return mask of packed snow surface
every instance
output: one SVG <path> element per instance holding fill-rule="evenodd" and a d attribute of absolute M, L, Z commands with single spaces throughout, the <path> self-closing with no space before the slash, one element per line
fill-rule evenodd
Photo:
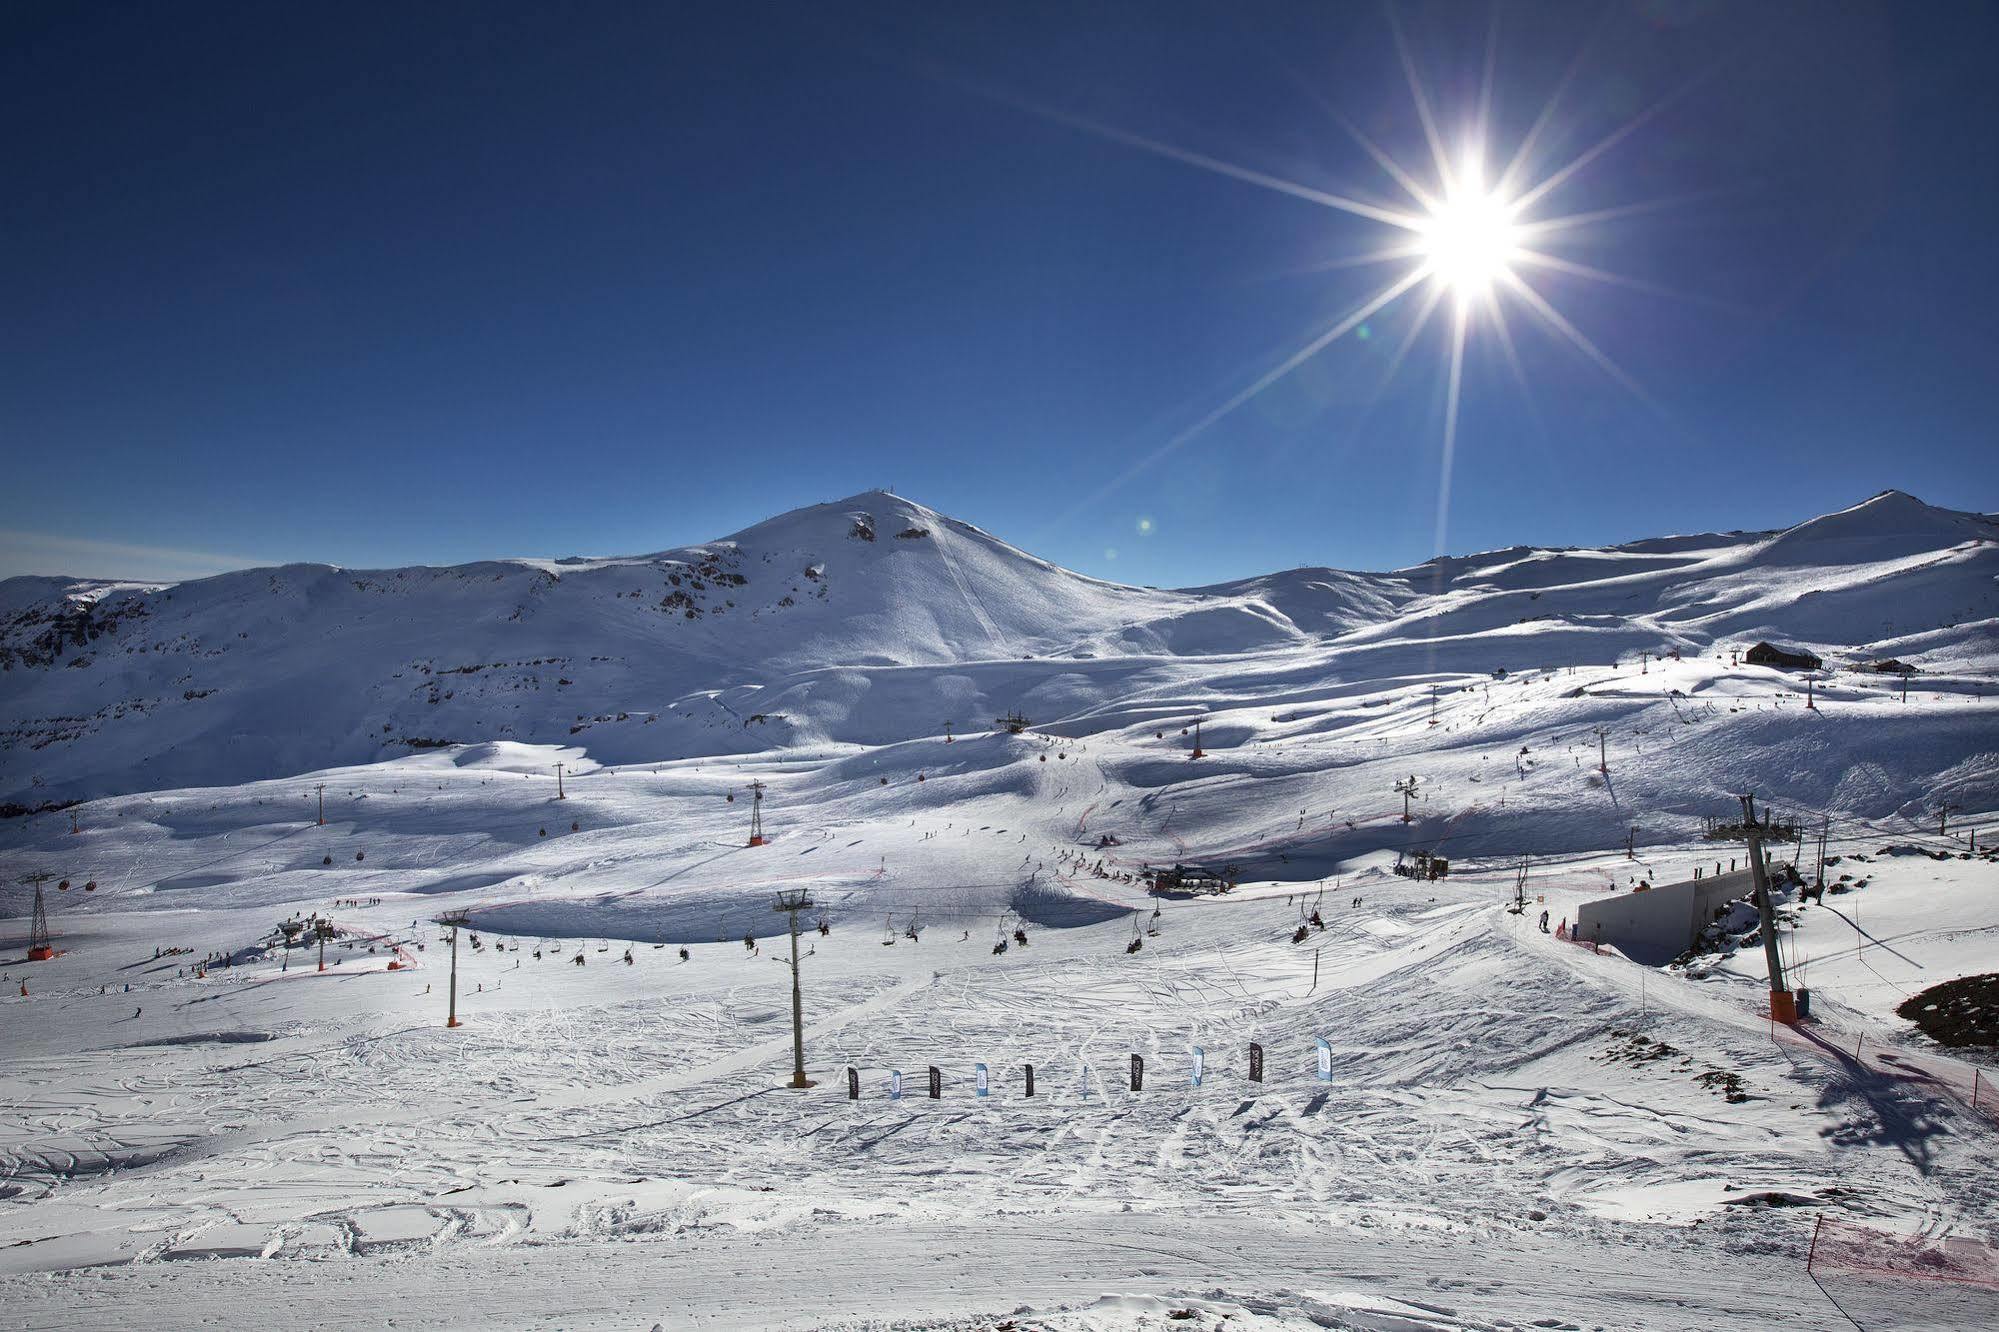
<path fill-rule="evenodd" d="M 1999 862 L 1974 852 L 1999 805 L 1999 526 L 1893 493 L 1778 532 L 1677 537 L 1585 552 L 1514 549 L 1377 574 L 1307 569 L 1187 592 L 1120 587 L 1070 574 L 910 501 L 873 492 L 663 555 L 361 572 L 294 565 L 163 587 L 27 578 L 0 583 L 0 825 L 8 916 L 0 933 L 0 1296 L 33 1327 L 155 1325 L 251 1306 L 266 1325 L 1101 1328 L 1980 1327 L 1999 1316 L 1983 1286 L 1829 1278 L 1802 1266 L 1820 1215 L 1901 1237 L 1999 1240 L 1999 1092 L 1979 1053 L 1939 1051 L 1895 1010 L 1924 987 L 1999 966 Z M 1542 933 L 1592 897 L 1743 854 L 1700 835 L 1746 789 L 1811 833 L 1772 857 L 1814 876 L 1822 831 L 1833 888 L 1818 902 L 1783 893 L 1779 935 L 1820 1020 L 1797 1035 L 1766 1022 L 1762 949 L 1751 944 L 1653 970 Z M 800 921 L 808 1090 L 789 1091 L 792 992 L 778 891 L 810 894 Z M 1173 863 L 1231 871 L 1239 886 L 1222 898 L 1153 898 L 1143 872 Z M 59 956 L 28 963 L 28 874 L 44 873 Z M 1824 657 L 1816 677 L 1739 662 L 1759 639 Z M 318 913 L 335 922 L 326 968 L 278 927 Z M 1438 883 L 1388 872 L 1417 848 L 1451 857 Z M 444 1027 L 456 911 L 459 1028 Z M 766 844 L 748 846 L 758 782 Z"/>

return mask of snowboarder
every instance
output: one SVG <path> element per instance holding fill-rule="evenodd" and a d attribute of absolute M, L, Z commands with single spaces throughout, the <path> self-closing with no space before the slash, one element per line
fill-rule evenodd
<path fill-rule="evenodd" d="M 1539 922 L 1539 928 L 1541 932 L 1545 933 L 1549 932 L 1549 911 L 1545 909 L 1540 913 Z"/>
<path fill-rule="evenodd" d="M 142 1014 L 142 1006 L 136 1006 L 133 1017 L 135 1020 Z"/>

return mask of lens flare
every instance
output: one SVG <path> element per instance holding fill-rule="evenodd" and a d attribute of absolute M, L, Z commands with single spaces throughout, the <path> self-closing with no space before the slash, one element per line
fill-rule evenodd
<path fill-rule="evenodd" d="M 1520 232 L 1514 221 L 1515 208 L 1497 193 L 1482 186 L 1483 173 L 1475 158 L 1431 207 L 1429 216 L 1418 230 L 1421 257 L 1430 276 L 1462 302 L 1488 295 L 1497 283 L 1511 275 L 1515 262 L 1521 257 Z"/>
<path fill-rule="evenodd" d="M 1666 200 L 1553 214 L 1547 204 L 1590 167 L 1713 75 L 1714 68 L 1698 74 L 1565 162 L 1550 168 L 1537 162 L 1540 147 L 1583 57 L 1580 53 L 1490 185 L 1486 168 L 1495 60 L 1496 24 L 1488 33 L 1487 59 L 1474 113 L 1456 125 L 1440 125 L 1393 12 L 1390 24 L 1430 162 L 1402 161 L 1373 141 L 1350 118 L 1314 94 L 1314 99 L 1409 200 L 1410 207 L 1381 204 L 1289 179 L 1061 110 L 981 90 L 1030 113 L 1130 148 L 1359 219 L 1386 233 L 1377 244 L 1312 266 L 1317 272 L 1400 264 L 1401 271 L 1204 414 L 1128 465 L 1057 520 L 1062 522 L 1098 507 L 1102 501 L 1349 335 L 1366 342 L 1374 333 L 1368 321 L 1420 286 L 1411 324 L 1390 361 L 1382 389 L 1394 377 L 1447 297 L 1452 298 L 1443 341 L 1444 399 L 1434 549 L 1444 551 L 1468 345 L 1488 332 L 1499 347 L 1532 412 L 1532 394 L 1506 318 L 1511 304 L 1649 406 L 1658 409 L 1635 380 L 1551 302 L 1530 276 L 1538 270 L 1628 289 L 1674 294 L 1550 252 L 1571 234 L 1684 200 Z M 1454 165 L 1445 144 L 1454 131 L 1463 150 Z"/>

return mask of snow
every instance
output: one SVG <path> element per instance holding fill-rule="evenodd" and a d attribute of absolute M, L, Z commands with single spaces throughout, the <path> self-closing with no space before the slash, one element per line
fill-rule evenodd
<path fill-rule="evenodd" d="M 0 585 L 5 800 L 84 803 L 0 822 L 9 917 L 0 931 L 0 1297 L 36 1327 L 158 1325 L 162 1310 L 251 1309 L 267 1325 L 676 1327 L 1407 1328 L 1833 1326 L 1983 1326 L 1999 1315 L 1989 1291 L 1812 1281 L 1801 1264 L 1819 1214 L 1899 1233 L 1999 1238 L 1999 1118 L 1969 1104 L 1974 1064 L 1932 1046 L 1893 1010 L 1914 989 L 1993 968 L 1999 862 L 1966 854 L 1999 809 L 1993 524 L 1893 495 L 1781 532 L 1668 539 L 1588 552 L 1501 551 L 1383 575 L 1311 570 L 1175 593 L 1079 578 L 910 501 L 873 492 L 663 555 L 358 573 L 292 566 L 149 590 L 19 579 Z M 1782 947 L 1813 992 L 1816 1044 L 1771 1030 L 1760 947 L 1654 970 L 1537 931 L 1639 875 L 1660 883 L 1740 852 L 1699 838 L 1745 788 L 1828 835 L 1834 867 L 1866 885 L 1783 906 Z M 1894 653 L 1920 666 L 1912 682 L 1846 670 L 1823 682 L 1727 660 L 1762 636 L 1846 663 Z M 809 1091 L 789 1092 L 790 998 L 777 890 L 809 891 L 803 966 Z M 1229 896 L 1154 902 L 1138 873 L 1171 862 L 1240 867 Z M 278 922 L 322 911 L 341 927 L 326 970 L 267 944 Z M 46 870 L 59 958 L 26 964 L 24 873 Z M 458 1029 L 443 1027 L 448 952 L 437 918 L 464 909 L 475 924 L 459 945 Z M 1452 876 L 1422 884 L 1388 873 L 1398 851 L 1446 853 Z M 750 781 L 765 783 L 767 846 L 746 847 Z M 656 610 L 705 566 L 700 616 Z M 71 594 L 95 599 L 87 624 L 50 607 Z M 1018 737 L 991 728 L 1009 707 L 1036 721 Z M 1530 911 L 1505 912 L 1524 855 Z M 1267 1081 L 1246 1080 L 1248 1043 L 1264 1045 Z M 1333 1080 L 1315 1080 L 1316 1038 L 1333 1047 Z M 1417 776 L 1411 823 L 1393 786 Z"/>

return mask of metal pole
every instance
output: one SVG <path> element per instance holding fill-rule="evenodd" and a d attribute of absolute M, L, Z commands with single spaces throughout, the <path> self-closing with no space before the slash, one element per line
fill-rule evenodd
<path fill-rule="evenodd" d="M 1822 896 L 1824 889 L 1824 868 L 1827 837 L 1829 829 L 1829 815 L 1825 815 L 1818 841 L 1817 866 L 1815 877 L 1816 891 Z"/>
<path fill-rule="evenodd" d="M 448 1013 L 447 1028 L 455 1028 L 461 1025 L 455 1013 L 457 972 L 458 940 L 459 930 L 454 923 L 451 932 L 451 968 L 449 986 Z"/>
<path fill-rule="evenodd" d="M 1752 872 L 1756 905 L 1762 920 L 1763 943 L 1773 996 L 1779 993 L 1789 995 L 1789 988 L 1784 979 L 1783 968 L 1777 941 L 1776 917 L 1768 887 L 1760 836 L 1752 827 L 1747 836 L 1748 855 Z"/>
<path fill-rule="evenodd" d="M 797 914 L 794 910 L 787 913 L 791 948 L 792 1002 L 794 1025 L 794 1072 L 792 1082 L 794 1088 L 808 1087 L 803 1064 L 802 1024 L 802 995 L 799 970 Z"/>

